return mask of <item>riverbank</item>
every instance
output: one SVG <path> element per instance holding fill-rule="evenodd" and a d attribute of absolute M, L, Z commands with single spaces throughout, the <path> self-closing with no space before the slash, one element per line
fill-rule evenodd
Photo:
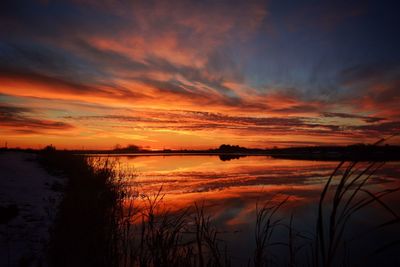
<path fill-rule="evenodd" d="M 61 151 L 45 150 L 39 154 L 39 161 L 49 173 L 62 173 L 67 179 L 64 191 L 64 196 L 59 206 L 49 247 L 49 262 L 51 266 L 118 266 L 119 254 L 121 250 L 118 246 L 118 219 L 124 192 L 121 187 L 118 179 L 114 161 L 106 159 L 90 159 L 84 156 L 75 155 Z"/>
<path fill-rule="evenodd" d="M 51 175 L 43 169 L 37 161 L 37 154 L 20 152 L 2 152 L 0 155 L 0 170 L 1 174 L 0 185 L 0 203 L 2 221 L 0 224 L 0 266 L 46 266 L 46 255 L 48 247 L 50 235 L 49 233 L 54 221 L 56 208 L 62 197 L 61 188 L 65 180 L 59 176 Z"/>

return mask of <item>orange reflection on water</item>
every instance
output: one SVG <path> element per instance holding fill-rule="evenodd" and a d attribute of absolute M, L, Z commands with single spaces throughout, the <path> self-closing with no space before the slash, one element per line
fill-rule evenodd
<path fill-rule="evenodd" d="M 127 165 L 136 175 L 132 184 L 141 196 L 154 197 L 160 189 L 163 196 L 162 206 L 172 212 L 192 206 L 195 202 L 199 205 L 205 205 L 209 213 L 217 217 L 225 217 L 229 214 L 226 224 L 238 224 L 245 223 L 254 212 L 256 204 L 290 195 L 286 208 L 291 208 L 303 205 L 316 200 L 319 195 L 324 180 L 332 171 L 338 163 L 332 162 L 322 162 L 283 160 L 262 156 L 251 156 L 229 161 L 221 161 L 218 156 L 200 156 L 187 155 L 183 156 L 143 156 L 133 157 L 125 156 L 119 157 L 123 167 Z"/>
<path fill-rule="evenodd" d="M 203 207 L 205 216 L 211 218 L 212 224 L 219 232 L 219 237 L 227 244 L 232 255 L 236 255 L 240 266 L 247 264 L 248 256 L 254 252 L 254 237 L 257 208 L 261 208 L 266 202 L 270 207 L 287 199 L 285 203 L 274 215 L 273 220 L 281 220 L 287 226 L 288 221 L 293 219 L 294 228 L 304 233 L 312 234 L 315 230 L 319 199 L 323 188 L 328 178 L 336 167 L 339 162 L 329 162 L 286 160 L 276 159 L 264 156 L 252 156 L 226 161 L 220 160 L 218 156 L 200 156 L 187 155 L 183 156 L 120 156 L 120 162 L 134 171 L 136 175 L 131 182 L 132 189 L 136 192 L 138 197 L 134 199 L 135 208 L 139 211 L 131 220 L 135 223 L 140 223 L 148 218 L 149 199 L 154 200 L 159 191 L 158 199 L 162 198 L 153 211 L 154 215 L 162 214 L 175 215 L 187 210 L 190 218 L 186 218 L 190 223 L 195 215 L 194 205 Z M 375 192 L 391 188 L 400 187 L 400 162 L 392 162 L 385 165 L 371 177 L 365 189 Z M 392 219 L 385 209 L 377 209 L 373 206 L 369 209 L 363 210 L 355 215 L 348 227 L 349 231 L 353 233 L 370 229 L 374 224 Z M 341 177 L 341 171 L 334 177 L 330 192 L 325 202 L 325 208 L 329 209 L 332 205 L 332 194 Z M 397 204 L 400 200 L 400 194 L 393 194 L 383 200 L 399 214 L 400 208 Z M 286 239 L 286 227 L 280 227 L 274 235 L 277 240 Z M 368 163 L 360 163 L 354 175 L 364 170 Z M 398 236 L 398 230 L 388 229 L 388 236 Z M 364 246 L 369 246 L 368 241 Z"/>
<path fill-rule="evenodd" d="M 181 156 L 121 156 L 120 161 L 122 165 L 133 171 L 135 175 L 131 185 L 140 197 L 136 201 L 137 206 L 147 205 L 148 198 L 154 199 L 159 191 L 162 199 L 159 204 L 159 210 L 173 213 L 197 205 L 205 207 L 207 214 L 211 215 L 225 227 L 230 228 L 248 224 L 254 221 L 257 202 L 260 206 L 267 201 L 278 202 L 288 197 L 287 203 L 278 211 L 286 216 L 295 213 L 300 217 L 307 217 L 311 207 L 315 207 L 326 180 L 338 164 L 337 162 L 322 162 L 276 159 L 264 156 L 250 156 L 228 161 L 221 161 L 218 156 L 205 156 L 183 155 Z M 399 163 L 388 163 L 377 176 L 372 178 L 369 187 L 375 190 L 379 190 L 400 185 L 400 172 Z"/>

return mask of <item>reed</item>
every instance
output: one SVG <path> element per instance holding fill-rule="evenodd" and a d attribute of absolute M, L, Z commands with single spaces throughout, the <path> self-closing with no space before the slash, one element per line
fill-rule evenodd
<path fill-rule="evenodd" d="M 286 197 L 285 199 L 277 204 L 270 201 L 266 202 L 261 208 L 257 202 L 256 207 L 256 212 L 255 235 L 255 241 L 256 247 L 254 253 L 254 267 L 268 266 L 272 264 L 272 261 L 268 252 L 268 248 L 275 245 L 283 245 L 279 242 L 272 243 L 271 240 L 276 228 L 280 226 L 284 226 L 282 218 L 276 219 L 275 216 L 279 209 L 288 201 L 289 197 Z"/>
<path fill-rule="evenodd" d="M 399 188 L 374 192 L 369 191 L 366 187 L 368 181 L 385 163 L 373 162 L 364 167 L 358 168 L 359 162 L 341 162 L 328 179 L 323 189 L 319 200 L 317 221 L 316 226 L 316 235 L 314 249 L 314 266 L 335 266 L 341 262 L 345 262 L 344 255 L 349 251 L 343 251 L 339 252 L 339 248 L 344 248 L 349 249 L 344 236 L 345 231 L 354 215 L 361 210 L 367 208 L 376 202 L 381 207 L 392 215 L 394 220 L 386 223 L 398 223 L 399 217 L 396 213 L 383 202 L 382 198 L 390 194 L 397 192 Z M 339 176 L 337 184 L 333 186 L 334 177 Z M 328 192 L 333 194 L 332 199 L 327 201 Z M 384 227 L 384 223 L 379 227 Z"/>
<path fill-rule="evenodd" d="M 49 256 L 50 265 L 55 266 L 117 266 L 115 251 L 112 240 L 114 236 L 110 234 L 113 230 L 112 212 L 117 202 L 122 198 L 120 190 L 116 183 L 115 161 L 108 159 L 89 159 L 85 157 L 57 151 L 45 151 L 40 156 L 40 160 L 44 167 L 53 173 L 64 176 L 66 180 L 63 199 L 60 204 L 51 236 Z"/>

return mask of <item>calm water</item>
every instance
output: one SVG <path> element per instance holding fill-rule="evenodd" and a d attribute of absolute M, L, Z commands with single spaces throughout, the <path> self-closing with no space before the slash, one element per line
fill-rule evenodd
<path fill-rule="evenodd" d="M 269 200 L 274 200 L 278 201 L 289 196 L 289 200 L 276 216 L 287 221 L 293 213 L 295 228 L 305 233 L 312 233 L 315 228 L 317 205 L 321 191 L 327 179 L 339 162 L 325 162 L 278 159 L 262 156 L 250 156 L 223 162 L 218 156 L 119 156 L 119 161 L 132 172 L 136 173 L 133 185 L 140 194 L 153 195 L 162 188 L 163 199 L 162 206 L 172 212 L 197 203 L 205 206 L 206 213 L 212 216 L 214 222 L 221 231 L 220 238 L 226 241 L 227 247 L 234 257 L 234 265 L 241 265 L 246 264 L 254 249 L 254 228 L 256 203 L 263 203 Z M 344 237 L 349 239 L 371 226 L 384 222 L 392 218 L 390 213 L 375 205 L 356 214 L 350 223 Z M 372 176 L 366 188 L 373 192 L 400 186 L 400 162 L 387 163 Z M 367 239 L 363 237 L 351 242 L 355 248 L 351 251 L 356 254 L 363 254 L 368 249 L 373 249 L 373 245 L 384 243 L 391 239 L 399 240 L 399 229 L 393 227 L 371 234 Z M 400 215 L 400 197 L 398 192 L 383 199 Z M 398 264 L 399 258 L 395 249 L 385 253 L 384 260 L 392 256 L 390 263 Z M 274 237 L 276 241 L 286 241 L 287 235 L 287 229 L 278 229 Z M 367 164 L 360 164 L 358 168 L 363 169 Z M 277 247 L 275 252 L 286 249 Z"/>

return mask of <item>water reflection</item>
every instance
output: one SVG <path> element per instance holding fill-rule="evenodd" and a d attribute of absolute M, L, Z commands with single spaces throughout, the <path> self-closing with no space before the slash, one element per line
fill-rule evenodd
<path fill-rule="evenodd" d="M 247 156 L 245 155 L 232 155 L 226 154 L 222 154 L 218 156 L 221 161 L 229 161 L 235 159 L 239 159 Z"/>
<path fill-rule="evenodd" d="M 334 162 L 328 162 L 306 161 L 275 159 L 264 157 L 251 156 L 237 160 L 221 162 L 217 156 L 147 156 L 145 157 L 120 157 L 121 162 L 130 166 L 136 173 L 135 182 L 139 184 L 143 192 L 155 192 L 162 186 L 167 198 L 174 202 L 186 200 L 190 202 L 206 199 L 209 201 L 230 198 L 243 198 L 244 201 L 253 200 L 273 194 L 288 194 L 305 200 L 315 194 L 318 195 L 321 187 L 338 163 Z M 400 175 L 399 163 L 387 163 L 370 181 L 377 185 L 388 186 L 398 183 Z"/>
<path fill-rule="evenodd" d="M 289 196 L 287 203 L 280 210 L 277 215 L 283 218 L 289 218 L 293 214 L 295 221 L 296 228 L 311 233 L 315 230 L 316 208 L 323 186 L 328 178 L 339 162 L 326 162 L 276 159 L 258 156 L 250 156 L 232 160 L 222 160 L 216 156 L 186 156 L 172 156 L 120 157 L 121 162 L 131 167 L 135 172 L 136 176 L 131 185 L 142 194 L 150 195 L 157 192 L 161 188 L 164 195 L 163 204 L 164 208 L 174 212 L 197 203 L 203 203 L 208 214 L 212 215 L 215 223 L 223 234 L 223 239 L 227 241 L 230 250 L 235 259 L 237 265 L 246 265 L 249 255 L 252 255 L 254 248 L 254 227 L 256 203 L 261 203 L 271 200 L 277 201 Z M 372 176 L 365 189 L 372 191 L 379 191 L 400 186 L 400 162 L 388 163 Z M 350 233 L 364 230 L 380 221 L 384 221 L 390 217 L 383 209 L 370 209 L 359 213 L 354 217 L 355 223 L 349 230 Z M 396 228 L 364 240 L 358 251 L 353 252 L 362 254 L 364 248 L 375 244 L 375 239 L 383 239 L 387 237 L 399 236 L 400 231 Z M 399 215 L 400 209 L 397 204 L 400 199 L 399 194 L 393 194 L 384 199 Z M 360 172 L 366 167 L 367 163 L 360 163 L 356 172 Z M 282 229 L 281 237 L 285 238 L 285 234 Z"/>

